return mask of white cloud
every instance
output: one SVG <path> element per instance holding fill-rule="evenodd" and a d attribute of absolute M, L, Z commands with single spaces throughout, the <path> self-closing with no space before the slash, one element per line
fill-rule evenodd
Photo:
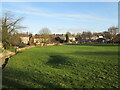
<path fill-rule="evenodd" d="M 83 28 L 77 27 L 72 27 L 74 28 L 69 28 L 68 31 L 73 32 L 79 32 L 88 31 L 88 30 Z"/>
<path fill-rule="evenodd" d="M 8 9 L 6 8 L 5 10 L 14 12 L 24 14 L 32 15 L 46 17 L 57 18 L 58 19 L 71 20 L 85 22 L 83 21 L 90 22 L 97 22 L 95 21 L 102 22 L 117 22 L 117 20 L 104 18 L 103 17 L 99 17 L 86 14 L 65 14 L 59 13 L 61 14 L 57 13 L 51 13 L 53 14 L 46 12 L 44 12 L 44 10 L 36 8 L 32 8 L 32 7 L 27 6 L 23 8 L 25 8 L 25 10 L 20 10 L 12 9 Z"/>
<path fill-rule="evenodd" d="M 64 33 L 65 35 L 66 32 L 77 33 L 82 33 L 84 31 L 91 31 L 89 30 L 84 28 L 78 27 L 73 27 L 69 28 L 61 28 L 57 29 L 57 32 L 56 33 L 60 32 L 58 33 Z"/>
<path fill-rule="evenodd" d="M 57 13 L 52 13 L 49 11 L 45 9 L 41 8 L 36 8 L 26 4 L 19 4 L 21 5 L 17 4 L 17 7 L 21 8 L 19 10 L 17 9 L 10 9 L 6 8 L 7 11 L 10 11 L 23 14 L 33 15 L 37 16 L 48 17 L 60 19 L 68 20 L 73 21 L 88 22 L 97 22 L 95 21 L 100 22 L 116 22 L 114 23 L 118 22 L 118 20 L 112 19 L 101 17 L 95 16 L 88 14 L 71 14 Z"/>

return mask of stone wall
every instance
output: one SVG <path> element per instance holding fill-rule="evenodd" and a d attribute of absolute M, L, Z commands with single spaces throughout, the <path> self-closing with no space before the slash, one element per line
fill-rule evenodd
<path fill-rule="evenodd" d="M 22 51 L 28 49 L 35 47 L 36 46 L 26 46 L 28 47 L 20 48 L 19 48 L 16 50 L 17 52 Z"/>

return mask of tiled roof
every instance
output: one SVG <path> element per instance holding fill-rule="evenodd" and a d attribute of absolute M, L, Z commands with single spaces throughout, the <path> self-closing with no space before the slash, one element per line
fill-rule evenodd
<path fill-rule="evenodd" d="M 21 37 L 29 37 L 29 35 L 27 34 L 17 34 Z"/>

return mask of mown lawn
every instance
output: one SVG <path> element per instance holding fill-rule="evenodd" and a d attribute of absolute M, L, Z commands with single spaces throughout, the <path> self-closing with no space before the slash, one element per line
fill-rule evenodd
<path fill-rule="evenodd" d="M 92 87 L 101 88 L 105 88 L 103 87 L 110 88 L 118 88 L 118 46 L 99 46 L 69 45 L 64 45 L 62 46 L 56 46 L 40 47 L 36 47 L 28 50 L 22 51 L 24 52 L 19 53 L 11 58 L 6 66 L 3 71 L 3 88 L 8 88 L 12 87 L 17 88 L 94 88 Z"/>

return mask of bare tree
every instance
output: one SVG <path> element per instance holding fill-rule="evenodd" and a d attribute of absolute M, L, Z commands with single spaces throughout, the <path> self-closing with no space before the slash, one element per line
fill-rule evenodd
<path fill-rule="evenodd" d="M 118 32 L 118 27 L 113 27 L 115 26 L 108 28 L 108 32 L 113 35 L 116 35 L 119 31 Z"/>
<path fill-rule="evenodd" d="M 42 28 L 39 32 L 39 34 L 43 35 L 47 35 L 52 33 L 51 32 L 48 28 Z"/>
<path fill-rule="evenodd" d="M 67 33 L 70 38 L 72 35 L 70 32 L 66 32 L 66 35 Z"/>
<path fill-rule="evenodd" d="M 21 44 L 21 40 L 19 36 L 17 35 L 19 34 L 14 34 L 10 36 L 9 41 L 12 46 L 17 46 Z"/>
<path fill-rule="evenodd" d="M 39 32 L 40 36 L 40 40 L 41 38 L 43 43 L 50 42 L 51 40 L 51 34 L 50 36 L 51 32 L 48 28 L 42 28 Z"/>
<path fill-rule="evenodd" d="M 113 27 L 115 26 L 108 28 L 108 32 L 112 35 L 112 43 L 116 42 L 115 41 L 115 39 L 116 35 L 120 32 L 119 31 L 118 27 Z"/>
<path fill-rule="evenodd" d="M 20 22 L 25 18 L 21 17 L 17 19 L 15 19 L 14 15 L 11 14 L 11 12 L 5 12 L 4 14 L 3 12 L 2 23 L 2 31 L 5 27 L 8 31 L 8 33 L 10 33 L 14 32 L 19 29 L 24 28 L 26 27 L 24 27 L 19 25 L 19 21 Z"/>
<path fill-rule="evenodd" d="M 0 26 L 1 29 L 2 27 L 2 39 L 3 47 L 6 49 L 11 45 L 10 40 L 10 38 L 12 34 L 17 32 L 18 29 L 25 28 L 25 27 L 20 26 L 19 23 L 20 22 L 23 20 L 23 17 L 16 19 L 15 19 L 14 15 L 11 14 L 11 12 L 7 12 L 3 13 L 3 14 L 0 20 L 3 20 L 0 22 L 2 22 Z"/>

